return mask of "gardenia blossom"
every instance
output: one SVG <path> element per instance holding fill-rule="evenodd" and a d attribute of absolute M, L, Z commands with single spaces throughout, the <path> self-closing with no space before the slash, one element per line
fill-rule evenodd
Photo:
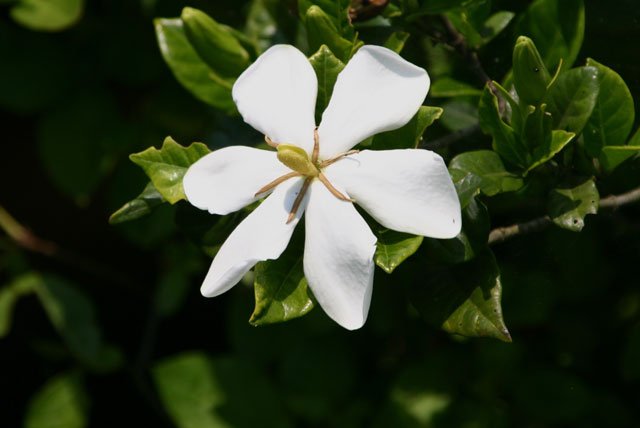
<path fill-rule="evenodd" d="M 314 70 L 305 55 L 290 45 L 276 45 L 267 50 L 237 79 L 232 92 L 233 98 L 244 121 L 263 134 L 276 151 L 237 146 L 220 149 L 202 158 L 189 168 L 182 183 L 189 203 L 213 214 L 224 215 L 238 210 L 262 198 L 263 202 L 242 221 L 222 245 L 212 263 L 201 289 L 203 296 L 212 297 L 228 291 L 259 261 L 278 258 L 285 249 L 299 220 L 305 216 L 304 274 L 318 303 L 331 318 L 347 329 L 359 329 L 366 321 L 372 294 L 376 237 L 354 206 L 354 201 L 384 227 L 403 232 L 437 238 L 454 238 L 461 228 L 460 207 L 456 192 L 442 158 L 431 151 L 415 149 L 379 151 L 352 151 L 353 146 L 375 134 L 399 128 L 412 118 L 426 97 L 430 82 L 426 71 L 406 61 L 393 51 L 377 46 L 365 46 L 359 49 L 337 78 L 331 99 L 317 128 L 314 118 L 318 82 Z"/>

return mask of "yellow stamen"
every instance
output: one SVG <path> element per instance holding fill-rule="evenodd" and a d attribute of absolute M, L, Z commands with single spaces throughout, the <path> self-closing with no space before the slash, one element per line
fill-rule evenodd
<path fill-rule="evenodd" d="M 327 160 L 322 161 L 319 166 L 320 168 L 324 168 L 347 156 L 354 154 L 359 153 L 359 150 L 351 150 L 349 151 L 341 154 Z"/>
<path fill-rule="evenodd" d="M 277 148 L 279 144 L 280 143 L 277 143 L 272 140 L 266 134 L 264 138 L 264 139 L 267 145 L 272 146 L 270 147 Z"/>
<path fill-rule="evenodd" d="M 336 189 L 329 181 L 323 173 L 319 173 L 318 178 L 333 195 L 339 199 L 349 202 L 354 202 L 356 201 L 346 196 Z"/>
<path fill-rule="evenodd" d="M 299 173 L 294 171 L 277 178 L 271 182 L 264 186 L 256 192 L 254 196 L 258 197 L 257 196 L 268 191 L 272 189 L 283 182 L 291 178 L 296 177 L 302 175 Z"/>

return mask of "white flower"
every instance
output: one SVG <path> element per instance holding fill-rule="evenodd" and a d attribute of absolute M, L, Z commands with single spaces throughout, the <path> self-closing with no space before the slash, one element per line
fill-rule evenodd
<path fill-rule="evenodd" d="M 356 144 L 377 133 L 401 127 L 411 119 L 425 98 L 430 82 L 426 72 L 384 47 L 364 46 L 357 52 L 339 75 L 329 104 L 316 131 L 314 112 L 318 84 L 315 73 L 306 56 L 290 45 L 276 45 L 266 51 L 237 80 L 233 88 L 233 98 L 245 122 L 264 134 L 267 141 L 279 150 L 273 151 L 237 146 L 220 149 L 204 157 L 190 167 L 183 180 L 185 193 L 190 203 L 211 213 L 222 215 L 238 210 L 270 193 L 268 197 L 238 225 L 221 247 L 213 261 L 201 289 L 203 296 L 212 297 L 228 291 L 259 261 L 278 258 L 285 249 L 300 218 L 305 214 L 304 273 L 317 301 L 331 318 L 347 329 L 359 329 L 366 320 L 372 292 L 376 238 L 353 204 L 354 200 L 385 228 L 436 238 L 453 238 L 461 228 L 460 207 L 454 187 L 442 158 L 433 152 L 417 149 L 349 152 Z"/>

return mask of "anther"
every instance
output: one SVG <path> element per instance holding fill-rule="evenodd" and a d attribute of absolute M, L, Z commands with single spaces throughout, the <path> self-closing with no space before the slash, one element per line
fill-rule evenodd
<path fill-rule="evenodd" d="M 293 171 L 293 172 L 289 173 L 277 178 L 271 182 L 261 188 L 256 192 L 254 196 L 256 197 L 261 194 L 266 192 L 274 188 L 278 185 L 287 180 L 294 177 L 300 176 L 301 174 L 297 172 Z"/>
<path fill-rule="evenodd" d="M 333 195 L 339 199 L 344 201 L 351 202 L 355 202 L 355 200 L 348 197 L 343 194 L 339 191 L 333 186 L 322 172 L 318 175 L 318 178 Z"/>

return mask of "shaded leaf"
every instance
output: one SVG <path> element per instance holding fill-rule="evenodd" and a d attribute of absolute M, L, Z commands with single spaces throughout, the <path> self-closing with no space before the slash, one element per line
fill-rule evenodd
<path fill-rule="evenodd" d="M 600 164 L 606 172 L 611 172 L 622 163 L 636 154 L 640 152 L 640 145 L 627 145 L 625 146 L 607 146 L 603 147 L 599 157 Z"/>
<path fill-rule="evenodd" d="M 534 151 L 531 163 L 526 170 L 525 174 L 550 160 L 566 146 L 570 142 L 576 134 L 560 130 L 554 130 L 551 134 L 551 138 L 543 145 L 539 147 Z"/>
<path fill-rule="evenodd" d="M 87 393 L 78 375 L 72 374 L 63 374 L 50 379 L 42 388 L 37 391 L 30 401 L 26 412 L 24 424 L 24 428 L 82 428 L 88 426 L 88 412 Z"/>
<path fill-rule="evenodd" d="M 560 227 L 573 231 L 580 231 L 584 226 L 584 217 L 589 214 L 596 214 L 598 209 L 599 201 L 599 194 L 593 179 L 589 179 L 583 183 L 574 187 L 568 187 L 556 188 L 550 192 L 548 203 L 548 213 L 554 223 Z"/>
<path fill-rule="evenodd" d="M 306 314 L 314 307 L 314 300 L 303 273 L 303 243 L 301 237 L 296 235 L 283 254 L 277 260 L 268 260 L 257 264 L 254 271 L 255 308 L 249 322 L 255 326 L 282 322 L 297 318 Z"/>
<path fill-rule="evenodd" d="M 187 147 L 181 146 L 170 137 L 167 137 L 164 141 L 162 147 L 158 149 L 151 147 L 141 152 L 130 155 L 131 161 L 141 167 L 149 178 L 154 186 L 163 198 L 172 204 L 184 199 L 186 199 L 182 185 L 182 180 L 189 166 L 202 157 L 210 152 L 206 145 L 199 143 L 193 143 Z"/>
<path fill-rule="evenodd" d="M 581 47 L 584 36 L 585 12 L 583 0 L 535 0 L 521 17 L 516 28 L 516 34 L 530 37 L 535 43 L 548 69 L 556 69 L 561 59 L 568 69 L 576 59 Z"/>
<path fill-rule="evenodd" d="M 362 43 L 361 41 L 356 44 L 342 37 L 340 32 L 332 20 L 320 7 L 313 5 L 306 11 L 305 20 L 310 51 L 316 52 L 324 43 L 342 62 L 347 62 L 352 55 Z"/>
<path fill-rule="evenodd" d="M 479 96 L 482 94 L 482 90 L 478 89 L 467 83 L 458 81 L 448 76 L 445 76 L 434 81 L 430 89 L 430 95 L 433 97 L 450 97 L 473 96 Z"/>
<path fill-rule="evenodd" d="M 17 302 L 21 297 L 35 292 L 36 289 L 39 285 L 39 278 L 34 275 L 28 275 L 17 279 L 10 284 L 0 289 L 0 338 L 4 337 L 10 332 L 14 307 Z"/>
<path fill-rule="evenodd" d="M 452 99 L 443 104 L 443 112 L 440 123 L 450 131 L 456 131 L 473 127 L 478 125 L 479 118 L 477 106 L 463 99 Z"/>
<path fill-rule="evenodd" d="M 315 71 L 318 81 L 318 90 L 317 94 L 315 115 L 316 119 L 316 124 L 320 122 L 322 114 L 328 105 L 330 100 L 337 77 L 345 66 L 345 64 L 333 55 L 331 51 L 326 45 L 322 45 L 315 54 L 308 58 Z"/>
<path fill-rule="evenodd" d="M 291 426 L 284 413 L 278 395 L 272 386 L 254 366 L 237 358 L 219 358 L 211 359 L 201 353 L 191 352 L 167 358 L 155 365 L 151 371 L 160 398 L 167 412 L 178 428 L 251 428 L 261 426 L 286 428 Z M 251 403 L 251 410 L 247 412 L 247 403 Z"/>
<path fill-rule="evenodd" d="M 221 76 L 236 77 L 249 66 L 249 55 L 240 43 L 234 36 L 230 28 L 220 24 L 203 12 L 197 9 L 186 7 L 182 10 L 181 18 L 184 31 L 191 45 L 203 61 L 213 70 Z"/>
<path fill-rule="evenodd" d="M 169 19 L 163 18 L 154 19 L 154 24 L 159 47 L 165 61 L 178 81 L 198 99 L 212 106 L 230 112 L 235 112 L 235 107 L 231 95 L 233 80 L 222 78 L 212 71 L 198 54 L 189 41 L 185 33 L 183 21 L 178 18 Z"/>
<path fill-rule="evenodd" d="M 126 203 L 109 217 L 109 224 L 117 224 L 137 219 L 151 213 L 152 209 L 165 202 L 164 198 L 162 196 L 154 186 L 152 182 L 149 182 L 145 187 L 145 189 L 134 199 Z"/>
<path fill-rule="evenodd" d="M 481 150 L 479 151 L 466 152 L 456 156 L 450 163 L 449 170 L 458 170 L 464 173 L 469 173 L 478 176 L 480 179 L 478 183 L 481 191 L 488 196 L 492 196 L 500 193 L 518 190 L 523 184 L 523 179 L 511 173 L 506 170 L 502 161 L 497 153 L 489 150 Z"/>
<path fill-rule="evenodd" d="M 499 270 L 494 255 L 487 249 L 470 261 L 449 268 L 436 271 L 429 275 L 427 283 L 413 286 L 411 300 L 422 316 L 426 321 L 440 326 L 448 332 L 470 337 L 491 337 L 508 343 L 512 340 L 504 322 L 500 303 L 502 288 Z"/>
<path fill-rule="evenodd" d="M 10 10 L 11 17 L 20 24 L 32 30 L 39 31 L 61 31 L 73 25 L 81 18 L 84 5 L 84 0 L 19 0 Z"/>
<path fill-rule="evenodd" d="M 595 106 L 599 91 L 598 71 L 595 67 L 585 66 L 570 70 L 560 75 L 549 91 L 546 99 L 549 111 L 553 117 L 554 129 L 562 129 L 576 134 L 580 133 L 590 117 Z"/>
<path fill-rule="evenodd" d="M 401 31 L 396 31 L 391 34 L 384 43 L 384 47 L 392 50 L 397 53 L 400 53 L 403 49 L 406 42 L 410 36 L 410 33 Z"/>
<path fill-rule="evenodd" d="M 411 120 L 402 127 L 394 130 L 378 134 L 373 138 L 372 147 L 378 150 L 385 150 L 398 149 L 415 148 L 418 146 L 427 127 L 433 124 L 443 113 L 443 109 L 438 107 L 425 106 L 421 106 Z"/>
<path fill-rule="evenodd" d="M 620 146 L 624 145 L 633 125 L 635 115 L 633 99 L 627 86 L 621 77 L 613 70 L 589 58 L 586 65 L 597 68 L 599 89 L 595 105 L 583 132 L 585 148 L 589 155 L 597 157 L 604 146 Z"/>

